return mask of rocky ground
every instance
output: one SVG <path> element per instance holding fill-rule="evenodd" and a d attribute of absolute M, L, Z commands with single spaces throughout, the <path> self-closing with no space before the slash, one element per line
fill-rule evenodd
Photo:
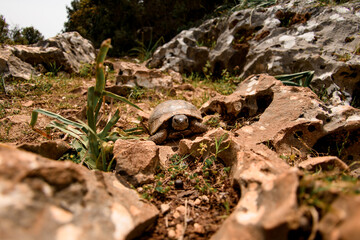
<path fill-rule="evenodd" d="M 360 187 L 358 183 L 359 137 L 360 110 L 347 106 L 327 107 L 309 88 L 284 86 L 281 82 L 268 75 L 256 75 L 240 83 L 232 94 L 224 95 L 216 91 L 216 84 L 189 78 L 172 83 L 171 88 L 154 90 L 130 89 L 128 98 L 141 107 L 143 112 L 118 102 L 111 107 L 107 103 L 107 110 L 121 108 L 121 118 L 114 129 L 132 140 L 119 140 L 115 143 L 114 156 L 118 164 L 114 173 L 95 172 L 71 163 L 44 159 L 1 145 L 2 180 L 5 184 L 1 191 L 3 197 L 1 215 L 6 224 L 1 230 L 7 240 L 26 236 L 46 238 L 45 223 L 55 235 L 77 234 L 93 239 L 120 236 L 137 236 L 143 239 L 210 239 L 229 239 L 240 234 L 247 234 L 249 239 L 257 239 L 263 234 L 269 234 L 271 239 L 331 238 L 330 234 L 347 234 L 351 231 L 357 231 L 355 219 L 357 212 L 345 210 L 357 206 Z M 1 135 L 2 142 L 35 152 L 46 157 L 56 159 L 69 149 L 70 138 L 59 131 L 51 130 L 47 135 L 53 137 L 51 141 L 30 128 L 29 123 L 32 110 L 38 108 L 50 110 L 68 118 L 81 118 L 86 99 L 86 86 L 94 85 L 94 78 L 69 77 L 61 74 L 53 77 L 43 77 L 33 83 L 26 83 L 29 88 L 17 83 L 8 84 L 9 91 L 1 93 L 2 104 Z M 158 145 L 145 140 L 149 136 L 145 131 L 126 133 L 126 129 L 145 126 L 150 112 L 157 104 L 168 99 L 185 99 L 199 107 L 209 128 L 207 133 Z M 116 67 L 108 76 L 108 89 L 116 83 L 118 69 L 142 67 L 133 63 L 114 59 L 110 61 Z M 114 234 L 107 235 L 93 225 L 98 221 L 111 230 L 115 221 L 129 221 L 133 224 L 124 229 L 116 225 Z M 40 115 L 37 128 L 44 129 L 51 119 Z M 10 226 L 19 230 L 16 235 L 7 231 Z M 119 203 L 119 198 L 126 198 L 130 205 Z M 42 90 L 46 84 L 50 86 L 48 91 Z M 133 188 L 137 192 L 122 193 Z M 91 223 L 84 216 L 92 216 Z M 124 215 L 123 211 L 130 211 L 130 215 Z M 118 185 L 122 190 L 112 189 Z M 71 159 L 71 152 L 65 156 Z M 15 210 L 9 215 L 9 209 Z"/>
<path fill-rule="evenodd" d="M 66 33 L 33 46 L 5 46 L 0 49 L 0 69 L 2 73 L 0 95 L 0 239 L 273 239 L 357 239 L 360 234 L 360 183 L 360 111 L 357 104 L 359 78 L 357 45 L 359 41 L 358 30 L 359 7 L 356 1 L 332 6 L 320 4 L 311 10 L 316 1 L 304 1 L 305 6 L 295 1 L 281 1 L 280 5 L 257 9 L 236 11 L 222 21 L 218 19 L 208 21 L 199 27 L 182 32 L 170 42 L 159 48 L 149 64 L 163 69 L 148 69 L 145 64 L 136 64 L 134 59 L 106 59 L 106 90 L 124 97 L 142 109 L 137 109 L 125 103 L 107 98 L 101 108 L 98 123 L 101 128 L 120 109 L 120 118 L 111 130 L 112 136 L 121 136 L 115 141 L 108 139 L 109 146 L 107 171 L 90 170 L 73 141 L 72 135 L 46 126 L 53 120 L 40 113 L 34 129 L 30 124 L 32 110 L 40 108 L 53 112 L 71 120 L 87 121 L 86 108 L 88 88 L 96 84 L 92 64 L 95 58 L 95 51 L 90 42 L 75 33 Z M 160 145 L 148 140 L 148 120 L 151 112 L 159 103 L 170 99 L 181 99 L 193 103 L 200 111 L 208 130 L 204 133 L 166 141 Z M 266 72 L 273 74 L 288 73 L 315 69 L 313 87 L 287 86 Z M 338 29 L 341 24 L 347 32 L 331 35 L 330 29 Z M 214 44 L 199 44 L 201 40 L 215 39 Z M 345 62 L 338 54 L 347 55 Z M 292 19 L 285 26 L 284 19 Z M 342 51 L 331 54 L 331 49 Z M 234 60 L 242 59 L 241 66 Z M 320 52 L 318 44 L 325 45 Z"/>
<path fill-rule="evenodd" d="M 229 168 L 220 160 L 208 169 L 214 172 L 219 171 L 216 175 L 205 179 L 201 170 L 202 159 L 192 157 L 184 158 L 185 154 L 179 155 L 174 150 L 178 149 L 179 140 L 166 143 L 161 150 L 163 155 L 161 168 L 157 168 L 155 172 L 148 172 L 150 181 L 136 182 L 139 199 L 143 198 L 147 202 L 154 204 L 160 211 L 155 229 L 150 229 L 142 235 L 142 239 L 162 239 L 166 236 L 177 238 L 184 235 L 188 238 L 207 239 L 215 232 L 237 204 L 239 197 L 239 190 L 233 189 L 229 177 Z M 86 104 L 86 98 L 87 86 L 95 84 L 95 79 L 90 75 L 86 78 L 70 76 L 60 72 L 58 76 L 45 76 L 33 82 L 29 81 L 25 84 L 14 82 L 6 86 L 8 92 L 1 91 L 1 142 L 34 152 L 52 159 L 59 159 L 64 153 L 69 152 L 63 159 L 71 159 L 71 152 L 68 144 L 72 137 L 66 137 L 62 132 L 52 130 L 46 138 L 32 129 L 29 125 L 32 111 L 37 108 L 49 110 L 71 119 L 83 119 L 83 108 Z M 122 143 L 119 149 L 130 150 L 130 156 L 120 161 L 125 165 L 133 165 L 129 162 L 140 161 L 145 156 L 134 154 L 139 150 L 146 154 L 153 154 L 159 162 L 158 147 L 151 142 L 143 142 L 149 136 L 145 131 L 141 131 L 141 135 L 127 134 L 124 130 L 146 125 L 150 111 L 159 103 L 168 99 L 185 99 L 199 106 L 210 97 L 218 94 L 212 85 L 203 83 L 197 81 L 184 83 L 182 77 L 177 75 L 182 84 L 175 84 L 171 89 L 151 90 L 137 89 L 129 90 L 128 95 L 129 99 L 145 111 L 140 111 L 121 103 L 115 103 L 112 107 L 114 113 L 116 108 L 121 108 L 121 118 L 114 128 L 130 138 L 141 139 L 134 143 L 137 149 L 126 146 L 127 140 Z M 108 80 L 109 90 L 120 91 L 114 84 L 116 80 L 116 74 L 121 66 L 130 66 L 135 69 L 141 66 L 125 61 L 113 59 L 109 61 L 115 66 L 115 70 L 109 73 Z M 37 129 L 44 129 L 51 119 L 39 114 Z M 163 190 L 156 191 L 158 181 L 164 182 Z M 17 157 L 18 164 L 22 164 L 21 153 L 14 152 Z M 186 227 L 184 223 L 184 209 L 188 209 L 186 215 Z M 173 184 L 177 180 L 182 182 L 180 187 Z M 34 213 L 24 213 L 27 217 L 32 218 Z M 121 159 L 121 154 L 114 151 L 114 155 Z M 32 171 L 25 166 L 21 171 Z M 161 79 L 166 81 L 166 76 L 162 74 Z M 13 172 L 10 179 L 16 178 Z M 139 117 L 144 119 L 141 125 Z M 35 174 L 35 178 L 44 178 Z M 44 90 L 44 86 L 48 86 L 48 90 Z M 48 168 L 45 163 L 42 167 Z M 190 179 L 189 175 L 196 176 Z M 46 179 L 49 173 L 45 173 Z M 53 184 L 48 188 L 54 188 Z M 5 218 L 11 223 L 11 219 Z M 28 185 L 33 188 L 32 183 Z M 7 211 L 2 213 L 7 215 Z"/>

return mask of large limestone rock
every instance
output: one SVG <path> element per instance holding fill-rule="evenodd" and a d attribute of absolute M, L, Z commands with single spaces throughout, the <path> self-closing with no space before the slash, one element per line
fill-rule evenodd
<path fill-rule="evenodd" d="M 306 159 L 308 153 L 313 155 L 320 154 L 328 154 L 338 156 L 344 161 L 352 162 L 360 160 L 360 143 L 358 138 L 360 131 L 360 110 L 349 106 L 325 106 L 310 89 L 306 88 L 285 86 L 279 81 L 272 77 L 267 75 L 252 75 L 242 82 L 234 93 L 228 96 L 218 96 L 210 100 L 202 106 L 201 111 L 206 114 L 220 113 L 225 120 L 232 121 L 243 118 L 247 119 L 256 116 L 256 120 L 236 131 L 237 136 L 249 144 L 263 144 L 276 151 L 277 153 L 289 156 L 294 154 Z"/>
<path fill-rule="evenodd" d="M 94 47 L 90 41 L 82 38 L 80 34 L 76 32 L 67 32 L 32 45 L 24 45 L 4 46 L 0 48 L 0 74 L 3 74 L 5 79 L 9 79 L 13 78 L 29 80 L 32 77 L 38 74 L 37 66 L 41 65 L 49 70 L 51 68 L 59 68 L 59 70 L 71 73 L 79 72 L 83 64 L 94 62 L 96 56 Z"/>
<path fill-rule="evenodd" d="M 171 69 L 182 72 L 201 71 L 206 62 L 209 61 L 211 70 L 216 74 L 220 74 L 222 69 L 226 69 L 231 72 L 239 73 L 241 77 L 246 78 L 252 74 L 267 73 L 273 75 L 286 74 L 310 70 L 315 70 L 313 85 L 317 90 L 323 90 L 334 102 L 344 97 L 349 102 L 360 98 L 360 58 L 359 51 L 360 38 L 358 34 L 360 11 L 358 0 L 341 5 L 318 6 L 317 2 L 310 0 L 305 1 L 293 0 L 283 0 L 277 5 L 265 8 L 248 9 L 234 12 L 231 16 L 220 19 L 209 20 L 200 26 L 182 32 L 165 45 L 157 49 L 149 66 L 164 69 Z"/>
<path fill-rule="evenodd" d="M 42 49 L 52 48 L 56 48 L 58 53 L 55 57 L 56 66 L 63 66 L 63 71 L 70 72 L 78 72 L 84 64 L 89 63 L 93 63 L 96 57 L 96 53 L 94 47 L 90 41 L 84 38 L 77 32 L 65 32 L 54 37 L 37 43 L 36 46 Z M 19 54 L 18 56 L 22 59 L 22 57 L 27 58 L 26 54 L 24 55 Z"/>
<path fill-rule="evenodd" d="M 299 205 L 298 193 L 300 185 L 299 177 L 303 174 L 298 170 L 332 172 L 335 176 L 353 169 L 353 165 L 358 161 L 360 143 L 358 139 L 360 126 L 360 110 L 347 106 L 325 106 L 309 88 L 284 86 L 279 80 L 267 75 L 253 75 L 242 82 L 238 87 L 237 91 L 228 96 L 217 96 L 203 105 L 201 111 L 205 114 L 219 113 L 223 121 L 233 123 L 238 120 L 245 119 L 249 121 L 233 133 L 228 133 L 229 137 L 224 144 L 229 146 L 225 156 L 217 156 L 231 167 L 231 177 L 234 188 L 240 189 L 241 198 L 233 213 L 229 216 L 211 239 L 237 239 L 239 235 L 243 239 L 276 239 L 309 238 L 313 230 L 319 230 L 324 239 L 341 239 L 333 237 L 338 235 L 347 239 L 355 234 L 358 225 L 355 220 L 358 211 L 357 198 L 345 200 L 341 198 L 334 203 L 335 212 L 330 211 L 320 222 L 319 229 L 310 216 L 308 207 Z M 179 143 L 179 154 L 196 154 L 201 142 L 211 147 L 219 136 L 226 134 L 224 130 L 214 130 L 192 141 L 184 139 Z M 296 158 L 298 162 L 291 162 L 291 156 Z M 335 156 L 319 157 L 323 154 Z M 353 206 L 354 212 L 347 212 Z M 347 230 L 354 234 L 347 234 Z"/>
<path fill-rule="evenodd" d="M 218 35 L 222 26 L 218 19 L 213 19 L 207 21 L 197 28 L 193 28 L 188 30 L 184 30 L 169 42 L 157 49 L 148 65 L 150 68 L 159 68 L 162 70 L 166 70 L 171 69 L 175 71 L 183 73 L 184 72 L 201 71 L 207 60 L 208 59 L 211 45 L 213 40 L 216 41 L 219 35 Z"/>
<path fill-rule="evenodd" d="M 36 72 L 32 65 L 28 63 L 22 61 L 12 53 L 12 48 L 8 46 L 1 46 L 0 49 L 0 73 L 4 79 L 14 78 L 15 79 L 24 79 L 28 80 L 31 78 L 32 74 Z"/>
<path fill-rule="evenodd" d="M 114 174 L 97 171 L 91 171 L 82 166 L 73 163 L 69 161 L 63 162 L 50 160 L 37 155 L 0 144 L 0 231 L 1 239 L 7 240 L 14 239 L 96 239 L 134 239 L 153 224 L 159 211 L 152 205 L 140 200 L 137 193 L 121 184 Z"/>

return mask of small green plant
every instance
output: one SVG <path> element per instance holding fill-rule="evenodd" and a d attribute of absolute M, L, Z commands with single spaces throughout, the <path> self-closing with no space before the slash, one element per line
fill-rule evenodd
<path fill-rule="evenodd" d="M 223 134 L 225 135 L 222 135 L 219 139 L 218 141 L 216 137 L 215 138 L 215 152 L 214 154 L 216 159 L 218 156 L 218 154 L 224 151 L 230 147 L 230 142 L 228 145 L 221 148 L 221 144 L 222 144 L 224 140 L 225 140 L 230 136 L 227 134 Z"/>
<path fill-rule="evenodd" d="M 161 43 L 164 43 L 164 39 L 165 38 L 161 37 L 154 43 L 152 41 L 152 35 L 149 43 L 148 46 L 146 46 L 143 39 L 141 41 L 137 40 L 136 41 L 137 45 L 138 43 L 138 47 L 135 47 L 130 50 L 130 55 L 134 55 L 138 57 L 141 62 L 143 62 L 151 58 L 152 55 L 157 48 Z"/>
<path fill-rule="evenodd" d="M 210 119 L 205 122 L 205 124 L 213 128 L 216 128 L 220 126 L 220 117 L 221 116 L 217 115 L 210 118 Z"/>
<path fill-rule="evenodd" d="M 206 38 L 206 39 L 202 41 L 197 41 L 196 44 L 198 47 L 206 47 L 210 49 L 214 49 L 217 43 L 216 38 L 215 40 L 215 36 L 211 36 L 213 37 Z"/>
<path fill-rule="evenodd" d="M 5 84 L 5 80 L 2 74 L 0 77 L 1 90 L 3 90 L 6 95 L 7 93 Z"/>
<path fill-rule="evenodd" d="M 341 158 L 346 145 L 348 142 L 349 137 L 350 133 L 351 132 L 347 132 L 346 136 L 345 137 L 344 141 L 341 142 L 341 144 L 338 144 L 338 142 L 336 142 L 336 145 L 337 155 L 340 159 Z"/>
<path fill-rule="evenodd" d="M 306 72 L 302 72 L 291 74 L 280 75 L 274 76 L 276 79 L 282 81 L 284 85 L 293 86 L 309 87 L 310 89 L 310 84 L 314 76 L 314 71 L 304 71 Z"/>
<path fill-rule="evenodd" d="M 317 91 L 314 91 L 319 98 L 319 99 L 325 103 L 327 103 L 330 99 L 331 97 L 329 93 L 328 92 L 327 88 L 323 86 L 322 88 Z"/>
<path fill-rule="evenodd" d="M 210 61 L 207 61 L 205 65 L 202 70 L 203 70 L 203 73 L 205 77 L 208 81 L 211 81 L 212 76 L 211 65 Z"/>
<path fill-rule="evenodd" d="M 145 95 L 146 91 L 144 88 L 137 86 L 135 86 L 131 91 L 129 97 L 135 100 L 141 99 L 144 95 Z"/>
<path fill-rule="evenodd" d="M 339 61 L 346 62 L 350 60 L 352 56 L 351 55 L 350 53 L 345 53 L 343 54 L 336 54 L 337 60 Z"/>
<path fill-rule="evenodd" d="M 93 65 L 89 63 L 83 63 L 81 66 L 81 67 L 79 71 L 79 75 L 80 77 L 89 78 L 92 74 L 93 69 Z"/>
<path fill-rule="evenodd" d="M 191 83 L 195 87 L 201 85 L 209 87 L 223 95 L 228 95 L 234 92 L 238 83 L 241 82 L 240 77 L 231 75 L 227 69 L 223 70 L 220 78 L 213 77 L 213 73 L 211 71 L 211 65 L 209 60 L 203 68 L 203 74 L 196 73 L 192 73 L 184 77 L 187 82 Z M 207 93 L 203 95 L 201 103 L 203 103 L 207 101 L 209 97 Z"/>
<path fill-rule="evenodd" d="M 62 68 L 62 65 L 58 66 L 57 65 L 55 61 L 54 62 L 50 62 L 47 67 L 48 72 L 45 74 L 48 76 L 53 77 L 57 76 L 59 72 Z"/>
<path fill-rule="evenodd" d="M 113 160 L 108 160 L 112 152 L 114 136 L 109 133 L 110 129 L 116 124 L 120 117 L 120 113 L 119 108 L 106 124 L 104 128 L 98 131 L 97 126 L 97 122 L 99 118 L 99 111 L 106 96 L 114 99 L 119 100 L 139 109 L 139 107 L 133 104 L 126 99 L 122 97 L 105 90 L 105 72 L 103 64 L 107 53 L 111 45 L 111 40 L 107 38 L 101 45 L 100 51 L 96 60 L 96 85 L 88 89 L 87 102 L 87 109 L 86 113 L 87 117 L 87 124 L 80 121 L 75 122 L 65 118 L 57 114 L 41 109 L 33 110 L 30 125 L 34 130 L 45 136 L 49 135 L 45 132 L 35 128 L 35 125 L 37 121 L 38 115 L 40 113 L 57 120 L 50 123 L 48 127 L 52 128 L 56 128 L 74 138 L 72 145 L 82 162 L 86 164 L 91 169 L 96 169 L 106 171 L 111 169 Z M 110 134 L 112 136 L 111 141 L 109 138 Z"/>

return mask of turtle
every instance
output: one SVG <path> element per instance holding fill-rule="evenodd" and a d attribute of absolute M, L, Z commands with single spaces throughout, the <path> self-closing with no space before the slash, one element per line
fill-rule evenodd
<path fill-rule="evenodd" d="M 186 101 L 182 100 L 169 100 L 161 103 L 155 107 L 151 114 L 149 118 L 149 131 L 150 135 L 149 139 L 157 144 L 163 143 L 166 139 L 174 139 L 179 138 L 193 134 L 200 133 L 207 131 L 207 127 L 202 123 L 202 119 L 201 112 L 192 104 Z"/>

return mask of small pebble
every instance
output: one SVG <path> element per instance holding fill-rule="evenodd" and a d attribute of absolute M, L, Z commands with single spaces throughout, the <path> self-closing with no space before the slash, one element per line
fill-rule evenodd
<path fill-rule="evenodd" d="M 171 229 L 168 231 L 168 237 L 171 238 L 175 238 L 176 237 L 176 233 L 175 230 Z"/>
<path fill-rule="evenodd" d="M 202 198 L 201 199 L 206 202 L 209 202 L 209 198 L 205 195 L 204 195 L 200 197 Z"/>
<path fill-rule="evenodd" d="M 177 224 L 176 227 L 176 236 L 179 237 L 182 235 L 184 228 L 182 224 Z"/>
<path fill-rule="evenodd" d="M 195 205 L 200 205 L 201 203 L 201 201 L 198 197 L 194 202 Z"/>
<path fill-rule="evenodd" d="M 181 215 L 177 210 L 173 215 L 174 218 L 176 219 L 180 217 Z"/>
<path fill-rule="evenodd" d="M 163 214 L 167 213 L 170 209 L 170 205 L 168 204 L 161 204 L 160 209 L 161 207 L 161 213 Z"/>
<path fill-rule="evenodd" d="M 32 107 L 30 106 L 34 105 L 34 101 L 30 101 L 32 100 L 28 101 L 22 104 L 22 106 L 28 107 Z"/>
<path fill-rule="evenodd" d="M 203 226 L 197 223 L 195 223 L 194 226 L 194 232 L 202 234 L 205 233 L 205 230 Z"/>
<path fill-rule="evenodd" d="M 186 210 L 185 206 L 180 206 L 176 208 L 176 211 L 183 215 L 185 214 L 185 210 Z"/>

